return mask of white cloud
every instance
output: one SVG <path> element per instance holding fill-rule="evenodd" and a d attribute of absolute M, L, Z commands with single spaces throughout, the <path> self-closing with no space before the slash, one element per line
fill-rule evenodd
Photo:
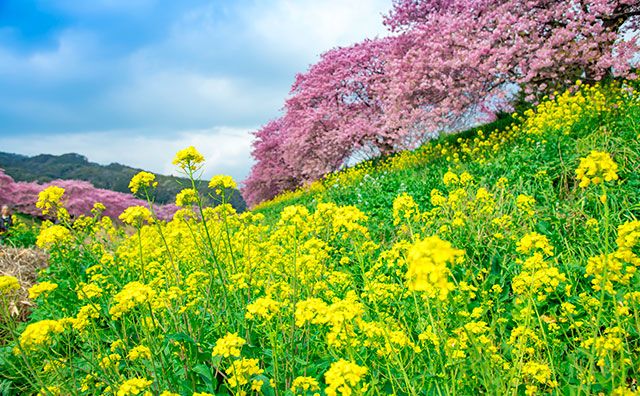
<path fill-rule="evenodd" d="M 165 133 L 178 129 L 200 128 L 211 125 L 232 125 L 240 127 L 255 123 L 256 114 L 274 114 L 283 104 L 283 100 L 274 91 L 272 87 L 258 85 L 234 76 L 219 76 L 180 69 L 162 70 L 164 71 L 137 74 L 121 81 L 116 85 L 112 86 L 96 100 L 102 110 L 135 124 L 154 129 L 156 133 Z"/>
<path fill-rule="evenodd" d="M 382 36 L 386 34 L 386 30 L 382 23 L 381 13 L 391 8 L 390 0 L 332 0 L 318 1 L 280 0 L 274 3 L 261 3 L 244 11 L 242 16 L 245 24 L 250 31 L 249 35 L 268 45 L 270 49 L 278 52 L 303 55 L 311 61 L 311 58 L 336 46 L 345 46 L 376 36 Z"/>
<path fill-rule="evenodd" d="M 101 0 L 80 4 L 76 1 L 64 0 L 46 8 L 62 10 L 73 22 L 50 33 L 52 44 L 23 50 L 0 46 L 0 150 L 28 154 L 77 152 L 98 163 L 117 162 L 162 173 L 170 172 L 173 153 L 189 145 L 197 146 L 208 159 L 206 174 L 227 173 L 242 180 L 248 172 L 251 163 L 250 150 L 251 136 L 247 133 L 276 116 L 284 103 L 295 73 L 304 71 L 322 52 L 386 33 L 380 14 L 391 8 L 390 0 L 283 0 L 209 1 L 160 4 L 152 0 Z M 129 36 L 140 29 L 140 36 Z M 112 28 L 120 22 L 123 29 Z"/>
<path fill-rule="evenodd" d="M 348 45 L 368 37 L 385 34 L 381 14 L 390 7 L 388 0 L 361 0 L 346 2 L 342 0 L 309 1 L 293 0 L 279 0 L 274 2 L 255 1 L 234 3 L 230 6 L 203 4 L 176 16 L 165 39 L 139 49 L 126 58 L 127 72 L 119 82 L 103 95 L 100 102 L 115 114 L 138 120 L 148 119 L 151 124 L 180 125 L 187 128 L 198 128 L 204 125 L 242 125 L 267 122 L 269 118 L 276 117 L 287 95 L 295 73 L 301 72 L 323 52 L 339 45 Z"/>
<path fill-rule="evenodd" d="M 163 174 L 177 174 L 176 168 L 172 163 L 176 152 L 189 146 L 194 146 L 205 158 L 202 177 L 209 178 L 216 174 L 224 174 L 232 176 L 238 181 L 242 181 L 248 174 L 250 166 L 248 159 L 250 156 L 252 136 L 248 130 L 225 127 L 218 127 L 207 130 L 182 131 L 171 136 L 154 136 L 142 131 L 125 131 L 95 132 L 76 134 L 44 135 L 28 135 L 0 137 L 0 145 L 2 151 L 32 156 L 42 153 L 58 155 L 73 152 L 84 155 L 92 162 L 107 164 L 114 162 Z"/>

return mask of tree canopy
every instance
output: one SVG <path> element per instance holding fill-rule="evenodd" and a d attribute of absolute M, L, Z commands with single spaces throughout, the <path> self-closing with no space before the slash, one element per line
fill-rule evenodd
<path fill-rule="evenodd" d="M 272 198 L 278 193 L 314 181 L 343 166 L 356 155 L 384 155 L 408 148 L 473 119 L 489 120 L 502 111 L 511 111 L 517 98 L 533 104 L 543 97 L 573 87 L 578 79 L 590 84 L 613 76 L 635 79 L 634 58 L 638 53 L 639 3 L 631 0 L 556 0 L 396 0 L 384 21 L 390 32 L 388 37 L 371 39 L 346 47 L 334 48 L 321 55 L 319 62 L 297 76 L 284 106 L 282 116 L 256 132 L 253 155 L 256 162 L 242 192 L 250 205 Z"/>

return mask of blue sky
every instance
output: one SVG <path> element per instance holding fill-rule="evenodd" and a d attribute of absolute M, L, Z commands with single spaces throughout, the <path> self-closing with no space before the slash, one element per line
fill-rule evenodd
<path fill-rule="evenodd" d="M 296 74 L 316 62 L 320 53 L 339 45 L 346 45 L 386 33 L 381 15 L 391 9 L 391 0 L 182 0 L 178 1 L 130 0 L 55 1 L 19 0 L 0 0 L 0 151 L 26 154 L 78 152 L 99 163 L 117 162 L 166 174 L 175 173 L 171 163 L 175 152 L 192 144 L 206 157 L 205 177 L 222 172 L 241 180 L 248 174 L 252 161 L 250 156 L 251 132 L 278 115 Z"/>

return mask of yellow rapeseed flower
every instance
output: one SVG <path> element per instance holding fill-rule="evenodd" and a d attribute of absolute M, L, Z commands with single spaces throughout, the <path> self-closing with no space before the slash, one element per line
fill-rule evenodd
<path fill-rule="evenodd" d="M 91 299 L 95 297 L 99 297 L 103 294 L 103 289 L 98 285 L 94 283 L 85 284 L 81 282 L 77 288 L 77 295 L 79 300 Z"/>
<path fill-rule="evenodd" d="M 127 356 L 128 359 L 133 361 L 142 358 L 151 359 L 151 352 L 149 348 L 143 345 L 140 345 L 135 347 L 130 350 Z"/>
<path fill-rule="evenodd" d="M 321 299 L 312 297 L 306 300 L 298 302 L 296 305 L 295 317 L 297 326 L 301 326 L 308 322 L 315 324 L 322 324 L 328 322 L 328 305 L 323 301 Z"/>
<path fill-rule="evenodd" d="M 210 189 L 215 189 L 216 194 L 220 195 L 222 191 L 226 189 L 237 189 L 237 186 L 234 180 L 230 176 L 220 175 L 215 175 L 211 180 L 208 185 Z"/>
<path fill-rule="evenodd" d="M 441 240 L 438 236 L 432 236 L 422 240 L 417 241 L 409 250 L 407 256 L 408 269 L 406 274 L 409 288 L 416 291 L 426 291 L 431 298 L 438 297 L 442 300 L 446 299 L 448 292 L 453 289 L 454 285 L 449 280 L 449 275 L 450 271 L 446 264 L 455 262 L 457 258 L 463 256 L 463 251 L 458 249 L 453 248 L 450 242 Z"/>
<path fill-rule="evenodd" d="M 124 288 L 113 297 L 114 305 L 111 307 L 109 312 L 114 320 L 118 320 L 121 316 L 137 306 L 144 304 L 152 300 L 155 295 L 155 291 L 149 286 L 136 281 L 133 281 L 124 286 Z"/>
<path fill-rule="evenodd" d="M 445 185 L 449 187 L 449 186 L 456 185 L 460 182 L 460 178 L 454 173 L 450 171 L 447 171 L 443 177 L 443 181 Z"/>
<path fill-rule="evenodd" d="M 628 221 L 618 227 L 618 236 L 616 240 L 617 246 L 630 249 L 638 245 L 640 241 L 640 221 L 636 220 L 632 221 Z"/>
<path fill-rule="evenodd" d="M 101 213 L 106 209 L 105 205 L 99 202 L 95 203 L 94 203 L 93 207 L 91 210 L 92 213 L 95 214 Z"/>
<path fill-rule="evenodd" d="M 325 374 L 325 378 L 327 385 L 325 391 L 328 396 L 337 396 L 338 392 L 342 396 L 350 396 L 356 390 L 359 383 L 366 374 L 368 370 L 366 367 L 362 367 L 352 362 L 342 359 L 337 362 L 332 363 L 329 369 Z M 361 388 L 366 388 L 366 383 L 363 387 Z"/>
<path fill-rule="evenodd" d="M 39 193 L 38 200 L 36 204 L 36 207 L 43 210 L 43 214 L 48 214 L 50 210 L 56 208 L 60 206 L 62 197 L 65 191 L 64 189 L 56 186 L 49 186 L 43 190 Z"/>
<path fill-rule="evenodd" d="M 618 165 L 614 162 L 609 154 L 605 152 L 592 151 L 587 157 L 581 158 L 579 167 L 575 171 L 577 177 L 580 182 L 579 186 L 583 188 L 587 187 L 591 183 L 595 184 L 617 180 L 619 178 L 617 173 Z"/>
<path fill-rule="evenodd" d="M 119 217 L 124 223 L 130 224 L 136 226 L 141 226 L 144 221 L 153 222 L 152 214 L 146 207 L 140 206 L 134 206 L 126 209 Z"/>
<path fill-rule="evenodd" d="M 640 390 L 638 390 L 634 391 L 627 387 L 623 385 L 622 385 L 618 387 L 611 393 L 611 396 L 640 396 Z"/>
<path fill-rule="evenodd" d="M 531 232 L 523 237 L 517 244 L 517 251 L 523 254 L 530 254 L 532 251 L 539 250 L 546 254 L 548 256 L 553 256 L 553 246 L 549 242 L 547 237 L 536 232 Z"/>
<path fill-rule="evenodd" d="M 50 246 L 55 244 L 58 242 L 63 242 L 67 240 L 70 236 L 70 231 L 66 227 L 59 225 L 52 225 L 52 226 L 41 229 L 39 234 L 36 240 L 36 245 L 42 248 Z"/>
<path fill-rule="evenodd" d="M 197 192 L 193 189 L 184 189 L 178 193 L 176 197 L 176 206 L 185 207 L 197 202 Z"/>
<path fill-rule="evenodd" d="M 393 211 L 394 225 L 398 226 L 397 225 L 404 221 L 415 221 L 419 214 L 418 207 L 416 203 L 412 197 L 406 193 L 402 193 L 395 198 L 393 204 Z"/>
<path fill-rule="evenodd" d="M 145 190 L 152 185 L 154 187 L 158 184 L 153 182 L 155 179 L 155 175 L 149 172 L 141 171 L 132 178 L 128 186 L 131 190 L 133 194 L 138 194 L 136 193 L 141 189 Z"/>
<path fill-rule="evenodd" d="M 122 396 L 137 395 L 146 390 L 153 382 L 153 381 L 142 378 L 136 377 L 125 381 L 119 388 L 116 394 L 118 396 Z"/>
<path fill-rule="evenodd" d="M 430 194 L 431 198 L 431 204 L 436 207 L 445 205 L 447 201 L 446 197 L 444 197 L 440 191 L 436 189 L 432 189 Z"/>
<path fill-rule="evenodd" d="M 180 151 L 176 153 L 176 157 L 171 164 L 177 165 L 184 170 L 189 169 L 194 172 L 198 168 L 197 164 L 204 162 L 204 157 L 199 153 L 196 150 L 193 146 L 189 146 L 189 147 Z"/>
<path fill-rule="evenodd" d="M 8 294 L 20 288 L 18 280 L 15 277 L 11 276 L 0 276 L 0 294 Z"/>
<path fill-rule="evenodd" d="M 270 320 L 274 315 L 278 313 L 282 304 L 274 300 L 270 297 L 266 296 L 267 297 L 262 297 L 255 300 L 246 307 L 246 312 L 245 317 L 248 319 L 260 319 L 266 321 Z"/>
<path fill-rule="evenodd" d="M 520 212 L 524 213 L 530 216 L 534 215 L 534 208 L 536 201 L 532 196 L 521 194 L 516 198 L 516 203 L 518 208 Z"/>
<path fill-rule="evenodd" d="M 252 376 L 262 374 L 265 370 L 260 369 L 258 359 L 244 358 L 232 361 L 231 366 L 225 370 L 229 376 L 228 380 L 229 386 L 232 389 L 248 384 Z"/>
<path fill-rule="evenodd" d="M 217 340 L 212 352 L 212 356 L 233 357 L 240 357 L 240 349 L 246 342 L 245 340 L 237 335 L 237 333 L 229 333 L 221 338 Z"/>
<path fill-rule="evenodd" d="M 29 293 L 29 299 L 37 299 L 40 295 L 44 294 L 48 294 L 48 292 L 55 290 L 58 286 L 57 284 L 48 281 L 44 281 L 35 285 L 28 289 Z"/>
<path fill-rule="evenodd" d="M 522 368 L 522 372 L 525 377 L 529 377 L 541 384 L 547 385 L 550 387 L 554 387 L 558 385 L 552 378 L 552 372 L 550 368 L 547 364 L 538 363 L 534 362 L 526 362 Z"/>
<path fill-rule="evenodd" d="M 62 395 L 62 393 L 58 386 L 48 386 L 40 389 L 38 394 L 36 395 L 39 396 L 58 396 Z"/>
<path fill-rule="evenodd" d="M 512 287 L 515 294 L 528 294 L 532 296 L 536 294 L 539 301 L 545 300 L 547 294 L 553 292 L 561 283 L 566 282 L 566 275 L 549 262 L 545 261 L 541 252 L 535 252 L 532 256 L 526 259 L 522 264 L 522 269 L 520 273 L 513 278 Z"/>
<path fill-rule="evenodd" d="M 299 376 L 293 380 L 291 388 L 298 391 L 296 394 L 303 394 L 307 391 L 314 391 L 319 390 L 319 384 L 317 380 L 313 377 Z"/>
<path fill-rule="evenodd" d="M 84 305 L 80 310 L 76 316 L 72 321 L 73 328 L 79 331 L 79 332 L 83 332 L 85 328 L 91 324 L 91 319 L 95 319 L 99 317 L 101 313 L 99 313 L 94 305 Z"/>
<path fill-rule="evenodd" d="M 29 323 L 24 331 L 20 336 L 19 341 L 21 347 L 28 351 L 38 349 L 38 347 L 43 347 L 52 343 L 51 335 L 62 333 L 64 328 L 60 321 L 54 320 L 43 320 L 41 321 Z"/>
<path fill-rule="evenodd" d="M 122 356 L 116 353 L 112 353 L 107 356 L 104 356 L 98 363 L 99 367 L 103 370 L 106 371 L 117 370 L 120 363 L 122 359 Z"/>

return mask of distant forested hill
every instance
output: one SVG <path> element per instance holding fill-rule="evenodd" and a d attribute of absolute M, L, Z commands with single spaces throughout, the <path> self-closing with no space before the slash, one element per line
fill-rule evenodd
<path fill-rule="evenodd" d="M 76 180 L 82 180 L 90 182 L 96 187 L 126 193 L 130 193 L 128 186 L 130 179 L 141 170 L 116 163 L 105 165 L 89 162 L 86 157 L 75 153 L 64 154 L 59 156 L 44 154 L 31 157 L 17 154 L 0 152 L 0 168 L 4 169 L 6 174 L 10 176 L 16 181 L 22 181 L 44 183 L 57 179 Z M 190 187 L 189 179 L 156 174 L 157 187 L 155 196 L 156 204 L 174 203 L 176 194 L 186 186 Z M 246 204 L 239 192 L 235 191 L 230 200 L 233 207 L 239 212 L 246 210 Z M 207 183 L 203 182 L 199 188 L 203 196 L 213 192 L 207 188 Z M 214 202 L 208 202 L 210 206 Z"/>

